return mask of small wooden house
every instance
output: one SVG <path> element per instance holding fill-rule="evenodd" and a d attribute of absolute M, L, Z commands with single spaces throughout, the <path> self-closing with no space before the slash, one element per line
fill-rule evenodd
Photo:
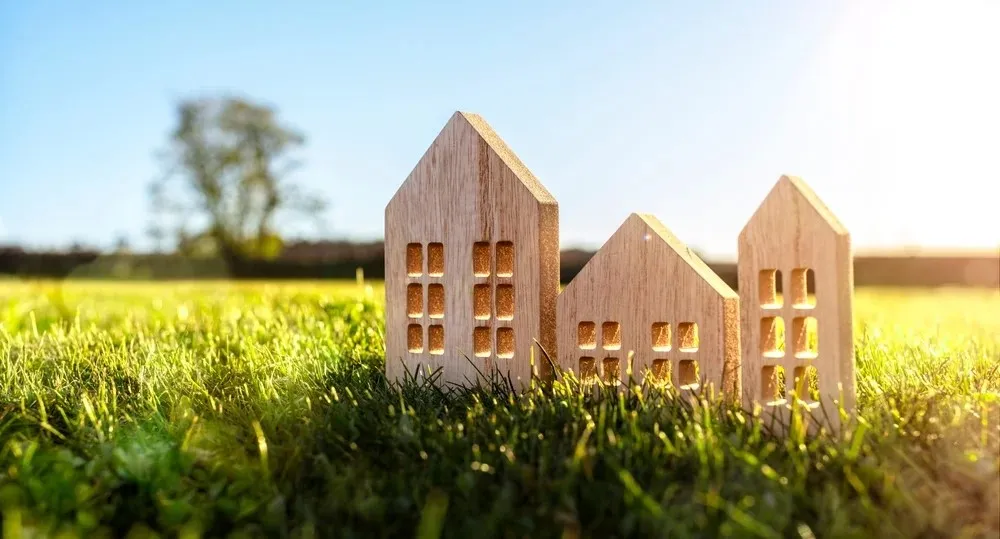
<path fill-rule="evenodd" d="M 386 369 L 388 378 L 399 381 L 405 372 L 420 375 L 440 368 L 442 382 L 464 384 L 475 382 L 479 371 L 487 375 L 495 371 L 523 385 L 530 381 L 532 349 L 536 340 L 552 354 L 556 348 L 555 311 L 559 285 L 558 203 L 479 115 L 456 112 L 385 208 Z M 536 365 L 545 366 L 537 349 L 534 354 Z"/>
<path fill-rule="evenodd" d="M 591 259 L 560 295 L 558 300 L 559 354 L 560 366 L 585 380 L 598 378 L 609 383 L 627 382 L 629 366 L 637 382 L 650 373 L 661 381 L 669 380 L 677 387 L 694 390 L 706 384 L 738 400 L 740 392 L 739 296 L 659 221 L 651 215 L 632 214 Z"/>
<path fill-rule="evenodd" d="M 761 405 L 767 414 L 788 417 L 792 402 L 803 404 L 798 409 L 809 410 L 818 421 L 829 417 L 831 427 L 839 425 L 838 402 L 848 410 L 853 409 L 855 400 L 852 318 L 853 268 L 850 237 L 847 231 L 809 187 L 799 178 L 782 175 L 741 232 L 738 247 L 738 285 L 742 306 L 743 382 L 746 406 Z M 821 409 L 825 412 L 820 418 L 816 412 Z"/>

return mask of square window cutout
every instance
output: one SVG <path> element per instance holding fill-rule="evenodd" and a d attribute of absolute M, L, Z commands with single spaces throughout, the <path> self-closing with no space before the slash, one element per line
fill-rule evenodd
<path fill-rule="evenodd" d="M 490 274 L 490 247 L 488 242 L 476 242 L 473 246 L 473 273 L 475 277 L 488 277 Z"/>
<path fill-rule="evenodd" d="M 653 360 L 651 368 L 647 376 L 649 376 L 651 381 L 655 384 L 671 384 L 671 362 L 667 359 L 659 358 Z"/>
<path fill-rule="evenodd" d="M 409 324 L 407 330 L 407 345 L 409 353 L 419 353 L 423 352 L 423 330 L 421 324 Z"/>
<path fill-rule="evenodd" d="M 656 352 L 668 352 L 671 348 L 671 328 L 669 323 L 663 322 L 656 322 L 652 324 L 651 333 L 652 349 Z"/>
<path fill-rule="evenodd" d="M 444 275 L 445 268 L 444 253 L 444 246 L 440 243 L 428 243 L 428 258 L 427 262 L 428 266 L 428 275 L 430 276 L 439 277 Z"/>
<path fill-rule="evenodd" d="M 499 327 L 496 331 L 496 349 L 497 357 L 502 358 L 510 358 L 514 357 L 515 348 L 514 333 L 514 329 L 509 327 Z"/>
<path fill-rule="evenodd" d="M 621 350 L 621 339 L 620 324 L 617 322 L 610 321 L 602 323 L 602 345 L 604 350 Z"/>
<path fill-rule="evenodd" d="M 681 352 L 696 352 L 699 348 L 699 340 L 698 327 L 697 323 L 691 322 L 683 322 L 678 325 L 678 347 Z"/>
<path fill-rule="evenodd" d="M 515 297 L 513 285 L 509 284 L 497 284 L 495 291 L 495 310 L 497 319 L 507 321 L 514 319 L 515 303 Z"/>
<path fill-rule="evenodd" d="M 445 312 L 445 296 L 444 285 L 440 283 L 433 283 L 428 285 L 428 309 L 429 317 L 437 319 L 444 318 Z"/>
<path fill-rule="evenodd" d="M 428 328 L 428 350 L 430 354 L 437 355 L 444 355 L 444 346 L 445 342 L 444 335 L 444 329 L 442 325 L 430 325 Z"/>
<path fill-rule="evenodd" d="M 779 358 L 784 356 L 785 340 L 785 327 L 783 318 L 779 316 L 761 318 L 760 326 L 760 352 L 763 357 L 768 358 Z"/>
<path fill-rule="evenodd" d="M 579 358 L 579 377 L 582 382 L 593 382 L 597 376 L 596 362 L 594 357 L 584 356 Z"/>
<path fill-rule="evenodd" d="M 578 324 L 578 348 L 586 350 L 595 349 L 597 337 L 596 330 L 596 323 L 588 321 L 583 321 Z"/>
<path fill-rule="evenodd" d="M 620 370 L 620 362 L 618 358 L 614 357 L 605 357 L 602 362 L 603 379 L 605 383 L 616 383 L 620 382 L 621 371 Z"/>
<path fill-rule="evenodd" d="M 795 359 L 814 359 L 818 357 L 818 322 L 816 318 L 812 317 L 794 317 L 793 322 L 794 350 Z"/>
<path fill-rule="evenodd" d="M 818 371 L 813 365 L 801 366 L 801 365 L 794 368 L 794 386 L 795 396 L 797 400 L 801 401 L 811 408 L 818 407 L 819 395 L 819 388 Z"/>
<path fill-rule="evenodd" d="M 407 316 L 410 318 L 419 318 L 423 316 L 423 287 L 417 283 L 412 283 L 407 285 Z"/>
<path fill-rule="evenodd" d="M 762 368 L 761 377 L 761 400 L 765 405 L 770 406 L 783 405 L 786 401 L 786 386 L 784 368 L 779 365 L 767 365 Z"/>
<path fill-rule="evenodd" d="M 759 286 L 758 291 L 760 306 L 764 309 L 780 309 L 783 305 L 783 299 L 781 293 L 781 288 L 782 280 L 781 271 L 776 269 L 764 269 L 759 272 Z"/>
<path fill-rule="evenodd" d="M 479 320 L 489 320 L 491 316 L 491 292 L 488 284 L 475 284 L 473 292 L 473 307 L 474 319 Z"/>
<path fill-rule="evenodd" d="M 794 268 L 791 274 L 791 294 L 792 306 L 797 309 L 811 309 L 815 307 L 816 303 L 815 295 L 809 293 L 810 283 L 815 290 L 815 275 L 813 270 L 809 268 Z"/>
<path fill-rule="evenodd" d="M 473 331 L 474 353 L 475 357 L 489 357 L 491 352 L 491 344 L 490 337 L 492 333 L 490 327 L 475 327 Z"/>
<path fill-rule="evenodd" d="M 497 277 L 513 277 L 515 262 L 514 253 L 514 244 L 509 241 L 501 241 L 496 244 L 496 260 L 495 264 Z"/>
<path fill-rule="evenodd" d="M 420 243 L 410 243 L 407 245 L 406 256 L 406 264 L 408 277 L 417 277 L 422 275 L 423 268 L 422 251 L 422 247 Z"/>
<path fill-rule="evenodd" d="M 696 390 L 699 388 L 699 367 L 697 362 L 693 360 L 681 360 L 678 364 L 678 384 L 681 389 Z"/>

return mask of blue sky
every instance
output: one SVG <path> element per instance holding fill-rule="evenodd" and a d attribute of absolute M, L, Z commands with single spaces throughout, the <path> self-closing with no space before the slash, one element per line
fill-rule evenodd
<path fill-rule="evenodd" d="M 1000 3 L 990 0 L 863 2 L 774 0 L 767 2 L 288 2 L 7 2 L 0 4 L 0 242 L 56 248 L 76 240 L 107 248 L 120 233 L 142 248 L 149 207 L 146 188 L 159 169 L 153 153 L 165 143 L 177 99 L 233 92 L 276 105 L 283 119 L 309 136 L 295 180 L 330 199 L 325 237 L 381 238 L 384 206 L 454 110 L 481 113 L 559 200 L 562 246 L 599 246 L 633 210 L 654 213 L 685 242 L 714 256 L 732 256 L 741 227 L 781 173 L 803 176 L 851 230 L 858 249 L 912 245 L 935 247 L 987 247 L 1000 245 L 1000 65 L 995 60 L 1000 47 Z M 313 229 L 291 226 L 290 233 L 316 237 Z"/>

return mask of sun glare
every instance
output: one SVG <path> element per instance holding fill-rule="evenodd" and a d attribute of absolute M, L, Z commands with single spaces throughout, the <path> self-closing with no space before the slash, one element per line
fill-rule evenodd
<path fill-rule="evenodd" d="M 996 208 L 1000 201 L 1000 33 L 1000 1 L 911 1 L 856 2 L 847 7 L 830 36 L 822 58 L 813 67 L 817 69 L 840 131 L 838 139 L 850 164 L 853 185 L 864 186 L 865 192 L 855 194 L 869 201 L 863 211 L 879 215 L 866 217 L 870 228 L 883 231 L 876 241 L 941 246 L 1000 246 L 1000 219 Z"/>

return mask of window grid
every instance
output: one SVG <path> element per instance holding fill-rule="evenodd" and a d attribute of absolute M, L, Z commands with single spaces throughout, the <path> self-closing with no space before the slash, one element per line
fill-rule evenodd
<path fill-rule="evenodd" d="M 649 329 L 648 349 L 651 354 L 650 369 L 646 376 L 651 375 L 657 383 L 668 383 L 682 389 L 697 389 L 700 385 L 698 363 L 694 356 L 698 351 L 698 323 L 691 321 L 674 322 L 663 320 L 651 322 Z"/>
<path fill-rule="evenodd" d="M 472 249 L 473 299 L 473 318 L 477 325 L 473 329 L 472 334 L 474 356 L 480 358 L 494 358 L 509 359 L 515 356 L 516 345 L 515 334 L 512 323 L 516 315 L 515 311 L 516 299 L 514 277 L 516 264 L 514 243 L 510 241 L 479 241 L 473 243 Z"/>
<path fill-rule="evenodd" d="M 761 378 L 757 393 L 758 401 L 767 406 L 783 406 L 793 397 L 811 407 L 819 405 L 811 386 L 818 383 L 819 374 L 815 361 L 819 356 L 818 337 L 818 320 L 812 316 L 816 303 L 815 293 L 810 299 L 807 288 L 811 277 L 815 283 L 815 273 L 810 267 L 780 268 L 767 268 L 759 271 L 758 299 L 760 311 L 759 351 L 762 361 Z M 777 289 L 780 285 L 781 292 L 779 297 Z M 790 328 L 786 325 L 786 321 L 791 321 Z"/>
<path fill-rule="evenodd" d="M 405 260 L 406 285 L 407 349 L 411 354 L 423 354 L 442 355 L 444 351 L 444 324 L 446 300 L 445 286 L 441 279 L 445 274 L 445 255 L 443 243 L 437 242 L 422 243 L 412 242 L 406 245 Z"/>
<path fill-rule="evenodd" d="M 583 320 L 577 322 L 577 365 L 581 379 L 585 381 L 600 379 L 607 382 L 611 379 L 619 380 L 624 367 L 619 363 L 623 348 L 621 323 L 614 321 L 605 321 Z M 671 323 L 658 321 L 650 324 L 649 349 L 652 353 L 649 373 L 660 382 L 675 383 L 679 386 L 694 389 L 698 387 L 697 381 L 687 381 L 680 378 L 688 372 L 698 373 L 698 363 L 691 355 L 697 352 L 697 322 L 682 322 L 677 326 L 691 332 L 693 345 L 687 346 L 674 346 L 672 341 L 674 337 Z M 595 358 L 595 354 L 603 353 L 603 358 Z M 676 383 L 670 378 L 674 376 L 678 377 Z M 600 377 L 596 374 L 600 370 Z"/>

